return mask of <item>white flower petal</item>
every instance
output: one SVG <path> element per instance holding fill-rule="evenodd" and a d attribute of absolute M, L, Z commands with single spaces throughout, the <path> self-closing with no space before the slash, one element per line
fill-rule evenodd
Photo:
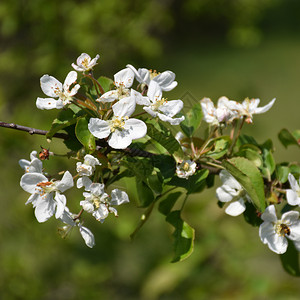
<path fill-rule="evenodd" d="M 228 215 L 235 216 L 237 216 L 241 214 L 245 211 L 246 207 L 245 203 L 242 197 L 237 201 L 235 201 L 229 204 L 225 211 Z"/>
<path fill-rule="evenodd" d="M 115 116 L 122 117 L 128 116 L 128 117 L 132 115 L 135 110 L 136 104 L 135 98 L 130 96 L 128 97 L 123 98 L 113 105 L 112 108 Z"/>
<path fill-rule="evenodd" d="M 147 128 L 146 124 L 142 121 L 138 119 L 131 118 L 131 119 L 126 120 L 125 123 L 124 128 L 129 135 L 132 140 L 141 138 L 145 136 L 147 132 Z"/>
<path fill-rule="evenodd" d="M 89 188 L 92 183 L 92 182 L 88 177 L 84 176 L 80 178 L 77 181 L 77 188 L 79 188 L 79 189 L 83 187 L 85 187 L 85 190 L 88 191 L 89 191 Z"/>
<path fill-rule="evenodd" d="M 46 74 L 47 75 L 43 75 L 40 79 L 40 82 L 41 88 L 45 95 L 50 96 L 48 97 L 56 98 L 58 97 L 58 93 L 62 92 L 62 83 L 52 76 L 50 76 Z"/>
<path fill-rule="evenodd" d="M 259 114 L 267 112 L 273 105 L 274 104 L 276 99 L 275 98 L 272 100 L 266 105 L 265 106 L 256 108 L 254 111 L 255 114 Z"/>
<path fill-rule="evenodd" d="M 129 199 L 127 193 L 118 189 L 113 189 L 111 193 L 111 205 L 120 205 L 124 203 L 128 203 L 129 201 Z"/>
<path fill-rule="evenodd" d="M 65 210 L 66 202 L 66 197 L 63 195 L 57 192 L 56 192 L 55 196 L 54 200 L 55 199 L 57 207 L 56 206 L 56 211 L 55 215 L 56 219 L 60 218 L 63 214 Z"/>
<path fill-rule="evenodd" d="M 26 173 L 21 177 L 20 186 L 27 192 L 32 194 L 36 192 L 36 185 L 41 182 L 48 182 L 48 181 L 47 177 L 40 173 Z"/>
<path fill-rule="evenodd" d="M 53 193 L 51 193 L 44 196 L 40 196 L 36 203 L 35 211 L 35 215 L 39 223 L 40 222 L 41 223 L 46 221 L 55 214 L 56 203 L 53 199 Z"/>
<path fill-rule="evenodd" d="M 298 221 L 299 217 L 299 212 L 297 211 L 288 211 L 283 214 L 281 219 L 283 223 L 288 224 L 292 224 Z"/>
<path fill-rule="evenodd" d="M 118 87 L 122 86 L 126 88 L 130 88 L 132 86 L 134 78 L 134 73 L 130 68 L 126 68 L 118 72 L 114 75 L 114 81 L 117 87 Z"/>
<path fill-rule="evenodd" d="M 162 91 L 159 85 L 156 81 L 151 80 L 148 90 L 147 95 L 152 102 L 156 102 L 154 101 L 159 100 L 162 98 Z"/>
<path fill-rule="evenodd" d="M 68 73 L 63 85 L 63 89 L 66 91 L 69 91 L 70 86 L 76 82 L 77 78 L 77 73 L 75 71 L 71 71 Z"/>
<path fill-rule="evenodd" d="M 62 179 L 57 183 L 57 187 L 59 191 L 63 192 L 70 188 L 74 186 L 73 178 L 69 171 L 66 171 L 64 174 Z"/>
<path fill-rule="evenodd" d="M 115 149 L 124 149 L 128 147 L 131 144 L 132 140 L 132 139 L 128 130 L 115 130 L 110 136 L 108 140 L 108 142 L 109 146 Z"/>
<path fill-rule="evenodd" d="M 183 107 L 183 102 L 180 100 L 171 100 L 166 102 L 162 105 L 159 108 L 160 111 L 165 115 L 170 117 L 174 117 L 176 114 L 180 112 Z"/>
<path fill-rule="evenodd" d="M 265 221 L 272 223 L 276 223 L 277 219 L 275 208 L 275 206 L 273 205 L 269 205 L 265 210 L 263 214 L 262 213 L 261 218 L 264 222 Z"/>
<path fill-rule="evenodd" d="M 95 241 L 93 233 L 87 228 L 83 226 L 80 225 L 79 228 L 80 233 L 85 242 L 87 246 L 91 248 L 95 245 Z"/>
<path fill-rule="evenodd" d="M 102 139 L 108 137 L 111 131 L 110 127 L 107 121 L 101 120 L 97 118 L 91 118 L 89 121 L 88 128 L 91 133 L 96 137 L 100 139 Z"/>
<path fill-rule="evenodd" d="M 38 109 L 44 110 L 44 109 L 48 110 L 52 109 L 57 108 L 57 100 L 56 100 L 52 98 L 40 98 L 38 97 L 36 101 L 36 105 Z"/>
<path fill-rule="evenodd" d="M 172 125 L 179 125 L 183 120 L 184 122 L 185 117 L 184 116 L 177 118 L 172 118 L 163 114 L 159 113 L 157 113 L 157 115 L 161 120 L 165 122 L 169 122 Z"/>
<path fill-rule="evenodd" d="M 288 175 L 288 179 L 291 187 L 293 191 L 300 191 L 299 185 L 298 184 L 294 176 L 290 173 Z"/>
<path fill-rule="evenodd" d="M 163 91 L 169 91 L 173 89 L 177 86 L 177 82 L 173 80 L 175 80 L 175 73 L 174 73 L 171 71 L 166 71 L 161 73 L 152 79 L 154 81 L 158 83 L 160 87 Z"/>

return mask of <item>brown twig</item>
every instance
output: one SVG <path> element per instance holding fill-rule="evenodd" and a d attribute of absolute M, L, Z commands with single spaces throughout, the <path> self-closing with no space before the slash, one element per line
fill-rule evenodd
<path fill-rule="evenodd" d="M 18 130 L 22 131 L 27 132 L 32 135 L 34 134 L 41 135 L 47 135 L 48 131 L 25 126 L 20 125 L 13 123 L 0 122 L 0 127 L 3 127 Z M 69 138 L 68 134 L 62 133 L 56 133 L 52 136 L 58 138 L 65 139 L 65 140 Z"/>

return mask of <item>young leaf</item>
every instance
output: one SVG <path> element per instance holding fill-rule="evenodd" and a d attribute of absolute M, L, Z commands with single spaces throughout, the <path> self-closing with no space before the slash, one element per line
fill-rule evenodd
<path fill-rule="evenodd" d="M 250 161 L 243 157 L 234 157 L 227 160 L 223 160 L 222 164 L 229 173 L 241 184 L 248 194 L 256 208 L 262 213 L 265 209 L 266 203 L 265 205 L 264 185 L 262 177 L 259 171 L 252 161 Z"/>
<path fill-rule="evenodd" d="M 300 276 L 299 261 L 299 253 L 296 249 L 292 241 L 288 240 L 288 246 L 287 251 L 283 254 L 280 255 L 280 258 L 282 265 L 286 272 L 293 276 L 299 277 Z"/>
<path fill-rule="evenodd" d="M 203 115 L 200 103 L 196 103 L 185 115 L 185 120 L 180 123 L 180 126 L 182 130 L 188 137 L 192 137 L 195 132 L 199 127 L 201 123 L 203 116 Z"/>
<path fill-rule="evenodd" d="M 145 123 L 147 123 L 147 135 L 164 147 L 169 153 L 175 157 L 182 158 L 184 157 L 184 155 L 181 147 L 179 143 L 175 138 L 172 133 L 172 132 L 159 122 L 156 122 L 154 127 L 153 121 L 154 122 L 153 120 L 149 120 Z"/>
<path fill-rule="evenodd" d="M 288 179 L 288 175 L 290 172 L 290 171 L 289 167 L 281 165 L 277 165 L 276 168 L 276 177 L 281 183 L 285 183 Z"/>
<path fill-rule="evenodd" d="M 192 176 L 187 179 L 175 176 L 166 184 L 169 185 L 186 188 L 185 189 L 187 190 L 187 194 L 197 193 L 201 191 L 206 185 L 206 180 L 205 180 L 209 174 L 209 171 L 206 169 L 202 169 L 200 170 L 199 170 Z"/>
<path fill-rule="evenodd" d="M 283 146 L 287 148 L 290 145 L 297 145 L 299 148 L 300 146 L 299 139 L 300 133 L 299 135 L 299 130 L 297 130 L 292 133 L 290 133 L 287 129 L 283 129 L 279 132 L 278 137 L 280 141 L 283 145 Z"/>
<path fill-rule="evenodd" d="M 176 262 L 185 260 L 187 258 L 192 254 L 194 246 L 194 241 L 195 231 L 191 226 L 181 219 L 180 215 L 180 211 L 173 211 L 166 217 L 166 221 L 172 225 L 175 229 L 173 233 L 174 241 L 173 245 L 174 249 L 174 256 L 171 262 Z"/>
<path fill-rule="evenodd" d="M 91 133 L 88 128 L 88 126 L 89 120 L 85 117 L 81 117 L 77 122 L 75 129 L 75 133 L 77 138 L 80 142 L 85 148 L 88 153 L 92 153 L 95 151 L 96 147 L 95 138 Z"/>
<path fill-rule="evenodd" d="M 228 136 L 223 136 L 212 140 L 210 144 L 213 144 L 214 146 L 213 150 L 209 151 L 206 155 L 215 159 L 219 159 L 220 158 L 226 154 L 229 147 L 231 143 L 230 137 Z"/>
<path fill-rule="evenodd" d="M 136 188 L 138 197 L 137 198 L 138 204 L 137 202 L 138 207 L 146 207 L 150 205 L 154 200 L 154 195 L 150 187 L 143 181 L 138 178 L 134 178 L 136 179 Z"/>
<path fill-rule="evenodd" d="M 82 109 L 78 108 L 74 105 L 70 105 L 68 109 L 63 109 L 58 113 L 57 117 L 53 122 L 49 131 L 46 136 L 46 138 L 51 139 L 55 133 L 71 125 L 76 123 L 79 117 L 83 114 Z M 77 108 L 76 110 L 75 107 Z"/>
<path fill-rule="evenodd" d="M 182 194 L 181 192 L 174 192 L 176 193 L 172 193 L 167 196 L 166 199 L 162 200 L 159 204 L 158 210 L 163 214 L 166 216 L 170 213 L 174 205 L 179 198 Z"/>
<path fill-rule="evenodd" d="M 98 81 L 102 87 L 105 92 L 106 92 L 110 91 L 113 87 L 114 86 L 113 81 L 113 80 L 107 77 L 103 76 L 102 76 L 98 78 Z"/>

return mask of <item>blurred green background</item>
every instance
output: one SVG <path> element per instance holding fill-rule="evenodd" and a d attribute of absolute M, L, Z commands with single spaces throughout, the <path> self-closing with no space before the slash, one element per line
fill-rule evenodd
<path fill-rule="evenodd" d="M 70 65 L 83 51 L 93 56 L 100 54 L 99 64 L 95 70 L 96 75 L 112 76 L 128 63 L 161 71 L 168 69 L 176 73 L 179 86 L 166 96 L 170 99 L 183 99 L 187 106 L 205 96 L 216 101 L 222 95 L 240 101 L 247 97 L 260 98 L 263 106 L 276 96 L 276 104 L 265 116 L 254 116 L 254 124 L 247 127 L 245 132 L 255 136 L 259 143 L 271 138 L 275 142 L 277 162 L 299 159 L 299 150 L 292 147 L 286 150 L 277 142 L 277 134 L 281 128 L 299 129 L 300 77 L 300 2 L 296 0 L 160 0 L 155 1 L 113 0 L 60 1 L 31 0 L 0 1 L 0 120 L 48 130 L 57 111 L 39 111 L 35 105 L 36 97 L 43 97 L 38 80 L 44 74 L 49 74 L 62 81 L 71 69 Z M 17 163 L 20 158 L 28 158 L 32 150 L 49 146 L 44 138 L 0 127 L 0 188 L 0 299 L 252 299 L 299 299 L 300 291 L 299 279 L 289 276 L 282 270 L 279 258 L 260 242 L 257 229 L 246 224 L 242 217 L 232 218 L 217 207 L 214 188 L 190 199 L 185 207 L 184 217 L 196 230 L 195 252 L 184 262 L 171 264 L 171 229 L 156 210 L 133 242 L 128 239 L 143 211 L 130 204 L 120 207 L 118 220 L 110 216 L 102 225 L 87 219 L 86 224 L 95 234 L 97 245 L 92 249 L 87 248 L 75 230 L 68 239 L 62 240 L 56 232 L 57 223 L 54 219 L 39 225 L 33 214 L 32 207 L 24 205 L 29 195 L 18 186 L 23 172 Z M 49 172 L 69 167 L 69 162 L 56 158 L 44 164 Z M 78 191 L 67 193 L 69 205 L 76 207 L 82 196 Z M 60 153 L 66 151 L 60 140 L 50 143 L 50 150 Z"/>

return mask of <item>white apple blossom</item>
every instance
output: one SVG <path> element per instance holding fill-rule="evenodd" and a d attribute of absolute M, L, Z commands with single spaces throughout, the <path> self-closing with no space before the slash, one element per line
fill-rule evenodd
<path fill-rule="evenodd" d="M 139 68 L 137 71 L 136 68 L 129 64 L 126 67 L 130 68 L 134 73 L 136 79 L 139 83 L 148 85 L 149 86 L 152 80 L 158 83 L 162 91 L 170 91 L 176 87 L 178 83 L 175 80 L 175 75 L 176 74 L 171 71 L 165 71 L 161 73 L 156 72 L 156 70 L 150 70 L 143 68 Z"/>
<path fill-rule="evenodd" d="M 298 184 L 294 176 L 290 173 L 288 176 L 289 184 L 290 182 L 291 189 L 287 189 L 286 192 L 287 201 L 289 205 L 296 205 L 300 206 L 300 189 L 299 185 L 300 183 L 300 179 Z"/>
<path fill-rule="evenodd" d="M 101 164 L 98 159 L 93 156 L 89 154 L 86 154 L 84 158 L 84 162 L 83 163 L 79 162 L 76 163 L 76 169 L 78 173 L 79 176 L 91 176 L 94 172 L 96 164 L 97 165 L 101 165 Z"/>
<path fill-rule="evenodd" d="M 112 102 L 119 99 L 130 96 L 130 88 L 132 85 L 134 81 L 134 73 L 131 69 L 127 68 L 125 68 L 118 72 L 114 75 L 114 83 L 116 87 L 116 89 L 109 91 L 105 93 L 99 98 L 95 101 L 102 102 Z"/>
<path fill-rule="evenodd" d="M 219 98 L 218 100 L 217 107 L 215 107 L 213 102 L 212 102 L 210 98 L 206 98 L 202 99 L 200 103 L 202 108 L 202 111 L 204 116 L 204 120 L 208 123 L 218 126 L 221 124 L 219 123 L 227 124 L 231 122 L 236 118 L 240 118 L 236 110 L 240 107 L 238 103 L 223 96 L 223 97 Z"/>
<path fill-rule="evenodd" d="M 38 173 L 42 173 L 43 166 L 41 160 L 37 158 L 37 151 L 33 151 L 30 153 L 30 157 L 31 161 L 24 159 L 19 160 L 19 165 L 20 165 L 22 169 L 24 169 L 26 173 L 34 173 L 34 172 Z"/>
<path fill-rule="evenodd" d="M 179 178 L 183 178 L 188 179 L 188 177 L 193 176 L 196 171 L 197 164 L 193 161 L 189 160 L 185 160 L 180 163 L 180 164 L 176 166 L 176 173 Z"/>
<path fill-rule="evenodd" d="M 124 149 L 129 146 L 132 142 L 132 140 L 141 138 L 145 136 L 147 131 L 147 126 L 143 121 L 133 118 L 129 118 L 135 109 L 136 103 L 135 98 L 131 97 L 127 97 L 122 99 L 118 102 L 113 105 L 112 108 L 114 115 L 111 120 L 103 120 L 96 118 L 91 118 L 89 122 L 88 127 L 89 131 L 96 137 L 100 139 L 107 138 L 108 136 L 108 143 L 112 148 L 117 149 Z"/>
<path fill-rule="evenodd" d="M 95 239 L 93 233 L 87 228 L 83 226 L 82 225 L 78 219 L 75 219 L 76 215 L 70 213 L 68 207 L 65 207 L 65 209 L 63 213 L 59 219 L 66 224 L 66 225 L 61 228 L 59 228 L 59 233 L 61 234 L 62 238 L 65 238 L 69 232 L 70 232 L 73 227 L 78 227 L 79 231 L 87 246 L 91 248 L 95 245 Z"/>
<path fill-rule="evenodd" d="M 180 100 L 173 100 L 169 101 L 162 97 L 162 91 L 158 83 L 152 80 L 150 83 L 147 94 L 148 99 L 144 97 L 144 101 L 142 103 L 136 102 L 139 104 L 146 105 L 142 108 L 153 117 L 157 117 L 163 121 L 169 122 L 172 125 L 177 125 L 185 119 L 183 116 L 176 118 L 173 117 L 180 112 L 183 107 L 183 102 Z"/>
<path fill-rule="evenodd" d="M 36 103 L 37 108 L 42 109 L 60 109 L 71 102 L 73 96 L 76 95 L 80 87 L 80 84 L 75 84 L 77 79 L 77 74 L 74 70 L 68 73 L 68 74 L 63 84 L 56 79 L 52 76 L 47 75 L 43 75 L 40 80 L 41 88 L 44 94 L 52 98 L 37 98 Z M 71 89 L 69 88 L 74 85 Z"/>
<path fill-rule="evenodd" d="M 225 210 L 225 213 L 232 216 L 237 216 L 243 213 L 246 208 L 245 201 L 249 201 L 250 199 L 246 192 L 237 180 L 226 170 L 222 170 L 219 175 L 220 178 L 223 184 L 222 186 L 216 189 L 216 195 L 219 201 L 226 203 L 232 201 Z"/>
<path fill-rule="evenodd" d="M 264 222 L 260 225 L 259 230 L 259 234 L 260 238 L 263 243 L 268 245 L 269 249 L 278 254 L 282 254 L 286 252 L 288 244 L 287 238 L 295 242 L 296 248 L 300 241 L 300 227 L 299 212 L 295 211 L 290 211 L 283 214 L 280 220 L 277 219 L 276 213 L 274 205 L 270 205 L 265 210 L 261 217 Z"/>
<path fill-rule="evenodd" d="M 91 59 L 91 58 L 88 54 L 84 53 L 82 53 L 77 59 L 76 61 L 77 65 L 73 63 L 71 64 L 74 69 L 79 72 L 83 72 L 91 70 L 97 63 L 97 59 L 98 60 L 100 56 L 97 54 L 95 58 Z"/>
<path fill-rule="evenodd" d="M 128 203 L 129 201 L 128 195 L 123 191 L 116 189 L 112 190 L 111 197 L 106 193 L 104 191 L 104 184 L 96 183 L 92 183 L 92 181 L 88 179 L 90 181 L 86 181 L 85 189 L 87 192 L 82 193 L 86 200 L 80 201 L 80 205 L 82 206 L 84 210 L 93 215 L 98 221 L 103 222 L 108 215 L 111 213 L 118 217 L 117 210 L 111 206 L 113 205 L 120 205 L 124 203 Z"/>
<path fill-rule="evenodd" d="M 73 186 L 73 179 L 71 174 L 67 170 L 64 174 L 62 179 L 57 181 L 49 181 L 47 177 L 40 173 L 25 173 L 21 178 L 20 184 L 23 189 L 27 192 L 31 194 L 26 204 L 32 203 L 35 210 L 35 215 L 39 223 L 40 222 L 46 222 L 55 212 L 55 217 L 57 218 L 61 217 L 65 207 L 66 203 L 66 197 L 60 193 L 62 193 Z"/>
<path fill-rule="evenodd" d="M 275 102 L 276 98 L 275 98 L 272 100 L 266 105 L 262 107 L 258 107 L 259 103 L 260 103 L 260 99 L 252 99 L 246 98 L 241 104 L 239 103 L 238 107 L 236 110 L 240 117 L 246 117 L 246 122 L 248 123 L 252 123 L 253 115 L 256 114 L 261 114 L 266 112 L 272 107 Z"/>

